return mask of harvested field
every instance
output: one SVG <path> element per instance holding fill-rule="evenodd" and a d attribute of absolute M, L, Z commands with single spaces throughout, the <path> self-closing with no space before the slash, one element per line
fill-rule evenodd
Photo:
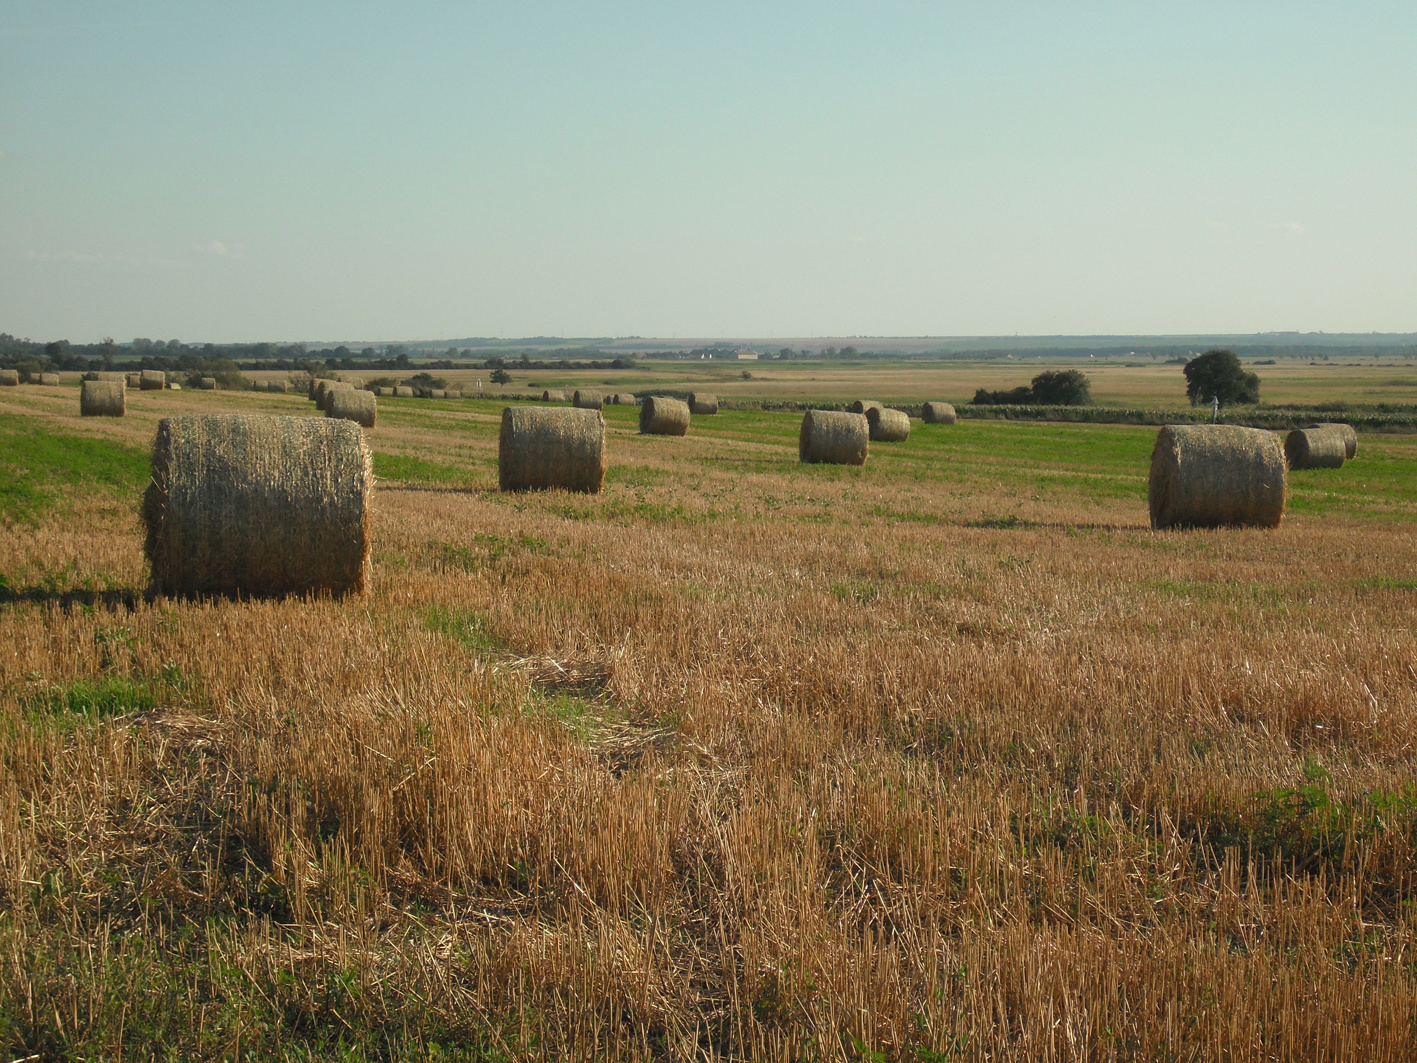
<path fill-rule="evenodd" d="M 136 513 L 157 418 L 213 410 L 310 416 L 304 397 L 248 392 L 129 394 L 126 418 L 80 420 L 69 390 L 5 389 L 0 412 L 0 1045 L 14 1058 L 232 1058 L 446 1058 L 1408 1060 L 1417 1034 L 1417 921 L 1410 902 L 1417 868 L 1417 633 L 1412 622 L 1417 564 L 1417 437 L 1376 436 L 1343 468 L 1292 475 L 1284 522 L 1277 528 L 1152 532 L 1146 491 L 1155 428 L 967 421 L 873 450 L 866 466 L 798 465 L 799 415 L 722 411 L 681 438 L 639 434 L 639 408 L 605 407 L 607 471 L 600 494 L 497 491 L 500 402 L 388 403 L 375 440 L 371 579 L 367 599 L 148 603 Z"/>

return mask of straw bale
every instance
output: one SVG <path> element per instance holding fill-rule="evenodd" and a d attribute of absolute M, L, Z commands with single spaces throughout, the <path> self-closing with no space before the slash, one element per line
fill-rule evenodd
<path fill-rule="evenodd" d="M 182 390 L 182 385 L 174 382 L 166 385 L 167 389 L 178 391 Z"/>
<path fill-rule="evenodd" d="M 875 400 L 855 400 L 848 409 L 852 413 L 864 415 L 869 409 L 875 408 L 878 409 L 883 408 L 883 403 Z"/>
<path fill-rule="evenodd" d="M 357 390 L 364 388 L 364 381 L 362 377 L 354 376 L 342 378 L 343 382 L 348 384 Z"/>
<path fill-rule="evenodd" d="M 1282 520 L 1285 504 L 1287 471 L 1284 452 L 1276 434 L 1265 430 L 1227 425 L 1167 425 L 1160 430 L 1153 451 L 1149 482 L 1149 502 L 1152 528 L 1242 526 L 1276 527 Z"/>
<path fill-rule="evenodd" d="M 1343 433 L 1332 427 L 1322 427 L 1295 430 L 1288 433 L 1284 446 L 1286 458 L 1290 469 L 1341 468 L 1347 456 L 1346 441 Z"/>
<path fill-rule="evenodd" d="M 908 415 L 902 411 L 883 407 L 871 407 L 865 414 L 868 422 L 870 439 L 874 441 L 889 442 L 903 442 L 908 440 L 910 432 L 910 420 Z"/>
<path fill-rule="evenodd" d="M 19 374 L 17 370 L 13 369 L 0 370 L 0 386 L 19 386 Z"/>
<path fill-rule="evenodd" d="M 810 410 L 804 415 L 799 435 L 799 461 L 806 463 L 821 463 L 863 465 L 868 458 L 870 431 L 867 418 L 860 414 L 832 411 Z"/>
<path fill-rule="evenodd" d="M 388 386 L 379 386 L 376 390 L 376 395 L 380 397 L 393 397 L 396 388 Z"/>
<path fill-rule="evenodd" d="M 941 402 L 926 402 L 923 407 L 922 416 L 923 422 L 929 424 L 955 424 L 957 420 L 957 413 L 952 404 Z"/>
<path fill-rule="evenodd" d="M 144 391 L 155 390 L 162 390 L 167 384 L 165 372 L 157 370 L 142 370 L 139 376 L 139 388 Z"/>
<path fill-rule="evenodd" d="M 632 393 L 616 393 L 612 399 L 614 405 L 634 406 L 638 406 L 638 398 Z"/>
<path fill-rule="evenodd" d="M 504 407 L 499 442 L 499 481 L 502 492 L 554 488 L 593 493 L 601 491 L 606 468 L 605 423 L 600 410 L 562 407 L 551 408 L 520 406 Z"/>
<path fill-rule="evenodd" d="M 90 379 L 108 382 L 119 382 L 131 387 L 137 387 L 141 374 L 133 373 L 127 373 L 120 371 L 99 371 L 90 375 Z"/>
<path fill-rule="evenodd" d="M 217 382 L 213 377 L 203 377 L 199 379 L 198 386 L 199 390 L 215 390 Z"/>
<path fill-rule="evenodd" d="M 132 388 L 141 388 L 142 373 L 136 373 L 118 374 L 113 375 L 122 377 L 127 387 Z M 108 374 L 101 373 L 97 376 L 99 380 L 104 380 Z"/>
<path fill-rule="evenodd" d="M 549 390 L 544 390 L 541 397 L 541 401 L 546 402 L 552 401 L 551 394 Z"/>
<path fill-rule="evenodd" d="M 396 397 L 414 397 L 414 389 L 410 386 L 395 386 L 394 391 Z"/>
<path fill-rule="evenodd" d="M 370 391 L 351 388 L 342 388 L 331 391 L 326 413 L 327 418 L 351 420 L 366 428 L 374 429 L 377 415 L 377 402 L 375 394 Z"/>
<path fill-rule="evenodd" d="M 349 385 L 341 381 L 330 381 L 322 390 L 317 401 L 317 407 L 327 413 L 335 394 L 355 390 Z"/>
<path fill-rule="evenodd" d="M 364 592 L 369 571 L 371 460 L 359 426 L 345 420 L 243 415 L 180 416 L 160 421 L 153 452 L 151 480 L 142 507 L 152 592 L 159 595 L 264 597 L 327 592 L 335 596 Z"/>
<path fill-rule="evenodd" d="M 689 405 L 691 414 L 695 416 L 716 415 L 719 411 L 719 402 L 715 395 L 695 392 L 690 394 Z"/>
<path fill-rule="evenodd" d="M 1356 456 L 1357 444 L 1357 437 L 1355 429 L 1348 423 L 1322 422 L 1307 427 L 1314 428 L 1329 428 L 1340 432 L 1345 442 L 1345 453 L 1346 459 L 1351 460 Z"/>
<path fill-rule="evenodd" d="M 573 407 L 580 409 L 601 409 L 604 404 L 602 393 L 597 390 L 576 390 L 573 395 L 572 402 Z"/>
<path fill-rule="evenodd" d="M 124 382 L 112 381 L 83 381 L 81 385 L 80 406 L 81 416 L 109 416 L 120 417 L 126 414 L 126 388 Z"/>
<path fill-rule="evenodd" d="M 281 380 L 268 380 L 266 383 L 266 390 L 270 392 L 285 394 L 289 389 L 289 382 Z"/>
<path fill-rule="evenodd" d="M 672 398 L 659 396 L 651 396 L 645 398 L 640 410 L 639 419 L 639 430 L 641 434 L 650 434 L 682 436 L 686 434 L 690 424 L 691 417 L 689 403 Z"/>
<path fill-rule="evenodd" d="M 59 373 L 52 373 L 46 372 L 40 374 L 39 383 L 44 386 L 58 386 L 61 382 L 61 378 Z"/>
<path fill-rule="evenodd" d="M 268 390 L 268 382 L 264 380 L 255 380 L 251 382 L 250 389 L 255 392 L 264 392 Z"/>
<path fill-rule="evenodd" d="M 463 393 L 459 390 L 449 389 L 445 391 L 445 397 L 449 399 L 456 399 L 460 400 L 463 396 Z"/>
<path fill-rule="evenodd" d="M 431 389 L 429 392 L 429 397 L 439 399 L 446 397 L 446 392 L 442 389 Z"/>

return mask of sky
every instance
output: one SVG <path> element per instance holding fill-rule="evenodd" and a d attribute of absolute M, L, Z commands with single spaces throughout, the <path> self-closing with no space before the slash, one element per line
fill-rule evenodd
<path fill-rule="evenodd" d="M 1417 3 L 1130 0 L 1126 2 L 686 2 L 186 2 L 7 0 L 0 7 L 0 331 L 41 340 L 151 337 L 196 342 L 431 339 L 476 336 L 862 336 L 1417 331 Z"/>

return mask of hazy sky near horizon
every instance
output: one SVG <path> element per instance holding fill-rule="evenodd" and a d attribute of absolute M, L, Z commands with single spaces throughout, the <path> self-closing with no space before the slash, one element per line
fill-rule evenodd
<path fill-rule="evenodd" d="M 338 3 L 7 2 L 0 8 L 0 330 L 37 339 L 358 340 L 547 335 L 748 336 L 1245 332 L 1270 330 L 1417 331 L 1417 8 L 1408 2 L 926 2 Z"/>

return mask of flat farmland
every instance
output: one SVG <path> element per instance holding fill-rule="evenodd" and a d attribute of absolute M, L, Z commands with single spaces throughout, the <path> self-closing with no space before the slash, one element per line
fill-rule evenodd
<path fill-rule="evenodd" d="M 1288 514 L 1279 529 L 1151 532 L 1145 478 L 1155 428 L 1001 422 L 913 427 L 908 443 L 875 445 L 862 469 L 797 464 L 797 414 L 734 410 L 695 420 L 686 438 L 639 437 L 633 408 L 606 408 L 609 473 L 599 496 L 496 491 L 498 401 L 381 400 L 375 454 L 373 586 L 363 600 L 149 601 L 136 511 L 158 417 L 213 410 L 311 416 L 303 395 L 130 391 L 127 418 L 79 420 L 76 388 L 0 388 L 0 1044 L 13 1058 L 1133 1060 L 1409 1060 L 1417 1043 L 1417 776 L 1417 436 L 1365 435 L 1343 469 L 1291 472 Z M 754 397 L 949 399 L 1028 380 L 1039 366 L 869 370 L 743 366 L 587 374 L 608 390 L 695 386 Z M 1401 391 L 1405 368 L 1281 366 L 1274 387 L 1304 402 Z M 1163 405 L 1180 367 L 1099 370 L 1093 391 L 1122 404 Z M 560 377 L 513 369 L 513 390 Z"/>

